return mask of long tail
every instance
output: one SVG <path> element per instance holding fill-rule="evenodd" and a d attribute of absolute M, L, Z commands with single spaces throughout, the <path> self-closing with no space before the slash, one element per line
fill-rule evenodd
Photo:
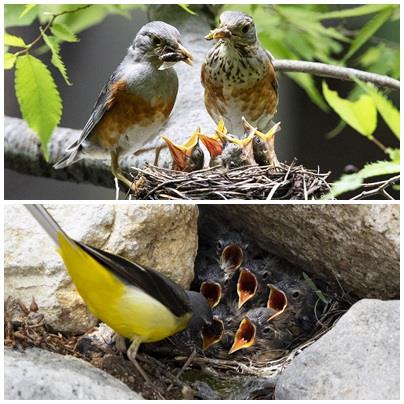
<path fill-rule="evenodd" d="M 63 231 L 53 218 L 48 212 L 42 205 L 30 204 L 26 204 L 24 205 L 27 209 L 33 216 L 48 234 L 59 247 L 60 242 L 59 238 L 61 234 L 69 241 L 69 238 Z"/>

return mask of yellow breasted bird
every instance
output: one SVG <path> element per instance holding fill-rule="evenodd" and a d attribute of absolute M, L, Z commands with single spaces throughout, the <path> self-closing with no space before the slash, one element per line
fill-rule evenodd
<path fill-rule="evenodd" d="M 56 244 L 59 253 L 80 295 L 92 313 L 115 331 L 121 337 L 127 338 L 132 342 L 126 354 L 144 378 L 149 380 L 136 360 L 136 355 L 140 344 L 158 341 L 170 336 L 187 328 L 192 318 L 194 323 L 201 324 L 209 323 L 212 318 L 212 313 L 205 298 L 199 293 L 185 290 L 177 284 L 160 273 L 113 254 L 71 239 L 60 227 L 42 205 L 26 205 L 27 208 Z M 196 316 L 204 320 L 200 322 L 195 321 Z"/>
<path fill-rule="evenodd" d="M 190 172 L 199 170 L 203 168 L 204 164 L 204 154 L 199 144 L 200 127 L 198 128 L 189 139 L 182 145 L 178 145 L 173 142 L 166 136 L 160 136 L 166 143 L 170 151 L 173 160 L 173 164 L 172 169 L 177 171 Z"/>

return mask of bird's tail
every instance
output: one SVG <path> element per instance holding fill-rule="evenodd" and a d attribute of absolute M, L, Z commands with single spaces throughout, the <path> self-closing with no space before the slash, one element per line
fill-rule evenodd
<path fill-rule="evenodd" d="M 78 161 L 82 158 L 81 154 L 79 153 L 80 149 L 81 148 L 77 147 L 75 148 L 69 148 L 66 150 L 66 154 L 58 161 L 53 165 L 54 170 L 55 169 L 60 169 L 65 168 Z"/>
<path fill-rule="evenodd" d="M 60 241 L 60 235 L 68 240 L 70 240 L 69 238 L 63 231 L 53 218 L 48 212 L 42 205 L 30 204 L 26 204 L 25 206 L 27 209 L 33 216 L 48 234 L 59 247 Z"/>

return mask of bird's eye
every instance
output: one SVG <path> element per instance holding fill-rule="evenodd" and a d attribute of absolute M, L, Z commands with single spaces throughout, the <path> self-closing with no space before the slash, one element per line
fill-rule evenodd
<path fill-rule="evenodd" d="M 229 168 L 234 168 L 236 165 L 234 161 L 230 161 L 229 166 L 231 167 Z"/>
<path fill-rule="evenodd" d="M 225 244 L 221 241 L 223 240 L 218 240 L 217 243 L 217 248 L 219 251 L 223 249 L 224 245 Z"/>
<path fill-rule="evenodd" d="M 261 139 L 259 137 L 255 137 L 255 143 L 257 144 L 261 144 Z"/>
<path fill-rule="evenodd" d="M 292 297 L 296 298 L 299 297 L 300 294 L 299 291 L 295 291 L 292 293 Z"/>
<path fill-rule="evenodd" d="M 152 40 L 154 46 L 158 46 L 162 44 L 162 40 L 159 38 L 155 36 L 154 36 Z"/>
<path fill-rule="evenodd" d="M 250 27 L 249 23 L 248 25 L 246 25 L 242 28 L 242 32 L 245 33 L 247 33 L 249 31 Z"/>

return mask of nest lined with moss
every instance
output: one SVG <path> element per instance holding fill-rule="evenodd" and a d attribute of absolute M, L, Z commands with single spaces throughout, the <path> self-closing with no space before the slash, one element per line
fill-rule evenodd
<path fill-rule="evenodd" d="M 134 182 L 136 190 L 131 196 L 135 199 L 148 200 L 176 200 L 181 199 L 188 200 L 201 199 L 220 200 L 236 199 L 247 200 L 306 200 L 319 199 L 330 191 L 330 187 L 326 180 L 330 173 L 320 173 L 319 171 L 309 170 L 294 162 L 290 165 L 282 164 L 278 167 L 266 166 L 249 166 L 226 170 L 220 167 L 209 168 L 188 173 L 171 170 L 147 164 L 144 169 L 133 167 Z"/>

